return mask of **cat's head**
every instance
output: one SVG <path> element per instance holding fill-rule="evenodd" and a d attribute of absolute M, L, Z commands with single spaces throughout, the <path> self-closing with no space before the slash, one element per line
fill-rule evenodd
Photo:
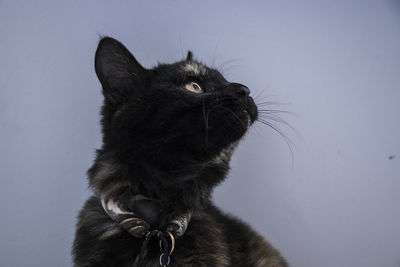
<path fill-rule="evenodd" d="M 106 37 L 100 40 L 95 59 L 95 69 L 103 88 L 104 100 L 102 115 L 104 150 L 114 150 L 123 159 L 131 160 L 145 159 L 163 162 L 174 162 L 182 160 L 202 161 L 216 157 L 223 151 L 237 143 L 245 134 L 249 127 L 257 118 L 258 114 L 256 106 L 247 87 L 241 84 L 228 82 L 220 72 L 193 59 L 192 52 L 188 52 L 187 59 L 171 64 L 161 64 L 151 69 L 145 69 L 121 43 L 111 38 Z"/>

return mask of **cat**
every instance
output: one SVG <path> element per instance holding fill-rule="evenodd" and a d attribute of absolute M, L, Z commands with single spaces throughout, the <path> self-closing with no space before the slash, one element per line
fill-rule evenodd
<path fill-rule="evenodd" d="M 252 266 L 284 267 L 289 265 L 278 251 L 245 223 L 223 212 L 211 202 L 212 189 L 224 180 L 229 170 L 230 159 L 235 147 L 258 117 L 258 110 L 248 88 L 242 84 L 229 82 L 215 69 L 209 67 L 194 59 L 190 50 L 184 60 L 171 64 L 160 64 L 151 69 L 144 68 L 122 43 L 110 37 L 103 37 L 99 42 L 95 57 L 95 70 L 101 84 L 104 98 L 101 114 L 103 145 L 98 151 L 93 166 L 88 170 L 89 183 L 94 195 L 89 198 L 79 214 L 72 254 L 75 267 L 107 266 Z"/>

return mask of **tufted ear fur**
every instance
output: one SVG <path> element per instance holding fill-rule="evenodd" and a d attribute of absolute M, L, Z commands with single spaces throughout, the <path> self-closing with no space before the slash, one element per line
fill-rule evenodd
<path fill-rule="evenodd" d="M 190 51 L 188 51 L 187 54 L 186 61 L 192 61 L 193 59 L 193 53 Z"/>
<path fill-rule="evenodd" d="M 142 67 L 124 45 L 123 45 L 118 41 L 109 37 L 105 37 L 100 40 L 95 57 L 95 71 L 102 85 L 104 97 L 112 103 L 115 104 L 120 104 L 127 100 L 127 98 L 142 87 L 149 71 Z"/>

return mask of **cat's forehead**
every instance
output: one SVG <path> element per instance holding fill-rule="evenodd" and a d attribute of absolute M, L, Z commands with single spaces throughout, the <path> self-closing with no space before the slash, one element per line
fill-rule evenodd
<path fill-rule="evenodd" d="M 194 61 L 184 61 L 180 66 L 180 71 L 185 74 L 188 75 L 203 76 L 207 75 L 208 69 L 204 64 Z"/>
<path fill-rule="evenodd" d="M 160 79 L 169 79 L 173 80 L 177 79 L 187 79 L 192 78 L 200 80 L 226 82 L 226 80 L 223 76 L 217 69 L 211 68 L 204 64 L 198 61 L 194 60 L 186 60 L 178 62 L 171 64 L 161 64 L 154 68 L 156 74 L 159 74 Z"/>

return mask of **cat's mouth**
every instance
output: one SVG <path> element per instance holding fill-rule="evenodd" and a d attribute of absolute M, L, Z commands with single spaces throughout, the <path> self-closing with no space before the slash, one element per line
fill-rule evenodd
<path fill-rule="evenodd" d="M 247 129 L 251 126 L 252 122 L 251 116 L 249 112 L 245 109 L 243 110 L 246 115 L 247 122 L 246 120 L 247 125 Z"/>
<path fill-rule="evenodd" d="M 252 125 L 257 118 L 258 113 L 257 108 L 255 105 L 247 105 L 247 106 L 243 108 L 243 112 L 245 113 L 246 121 L 245 121 L 247 125 L 247 129 Z"/>

